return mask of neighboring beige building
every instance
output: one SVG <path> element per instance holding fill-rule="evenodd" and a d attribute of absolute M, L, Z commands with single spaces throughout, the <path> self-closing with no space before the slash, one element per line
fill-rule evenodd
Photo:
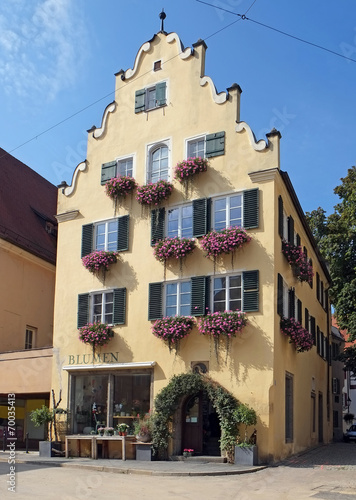
<path fill-rule="evenodd" d="M 57 394 L 62 390 L 64 405 L 70 408 L 69 433 L 87 433 L 95 429 L 98 420 L 112 426 L 124 420 L 130 423 L 134 412 L 152 409 L 155 396 L 166 386 L 173 375 L 191 372 L 197 364 L 208 371 L 210 377 L 232 393 L 240 401 L 253 407 L 258 414 L 257 441 L 260 462 L 273 462 L 332 438 L 331 381 L 328 361 L 330 325 L 327 293 L 330 277 L 318 251 L 287 173 L 280 169 L 280 133 L 274 130 L 258 141 L 247 123 L 240 120 L 240 87 L 235 83 L 225 92 L 218 93 L 210 77 L 205 75 L 206 43 L 200 41 L 185 50 L 177 34 L 160 32 L 139 49 L 132 69 L 116 73 L 115 100 L 105 108 L 101 127 L 89 129 L 87 159 L 75 168 L 71 186 L 63 185 L 59 192 L 57 218 L 59 223 L 54 335 L 53 387 Z M 212 340 L 199 334 L 197 327 L 181 341 L 178 352 L 170 351 L 166 342 L 151 333 L 154 319 L 178 314 L 198 316 L 205 312 L 214 311 L 241 309 L 247 313 L 248 325 L 232 340 L 228 353 L 221 344 L 217 358 Z M 215 453 L 220 431 L 214 408 L 206 394 L 184 395 L 174 418 L 174 436 L 169 450 L 171 454 L 181 454 L 184 447 L 193 447 L 197 453 Z M 133 194 L 115 205 L 105 192 L 105 183 L 112 177 L 123 174 L 132 175 L 140 186 L 163 179 L 173 183 L 172 195 L 152 211 L 140 205 Z M 202 238 L 211 228 L 218 230 L 237 225 L 244 227 L 252 240 L 233 253 L 213 260 L 206 257 L 201 245 Z M 181 262 L 169 260 L 166 266 L 154 258 L 152 244 L 166 236 L 196 237 L 197 248 Z M 91 321 L 102 321 L 113 325 L 115 336 L 107 345 L 97 349 L 94 363 L 92 349 L 79 340 L 77 327 Z M 280 329 L 281 317 L 293 317 L 313 335 L 316 346 L 299 354 Z M 303 248 L 315 274 L 310 283 L 300 281 L 282 251 L 282 240 Z M 92 274 L 82 265 L 81 257 L 96 249 L 119 251 L 118 263 L 111 265 L 105 276 Z M 206 156 L 210 166 L 186 186 L 173 179 L 174 166 L 186 157 Z"/>
<path fill-rule="evenodd" d="M 16 430 L 19 448 L 28 432 L 31 447 L 44 437 L 44 429 L 34 427 L 29 418 L 30 411 L 49 403 L 51 386 L 53 319 L 55 276 L 57 223 L 54 217 L 56 213 L 57 195 L 56 187 L 11 155 L 0 149 L 0 337 L 0 435 L 7 426 L 8 404 L 8 394 L 14 393 L 16 405 Z"/>

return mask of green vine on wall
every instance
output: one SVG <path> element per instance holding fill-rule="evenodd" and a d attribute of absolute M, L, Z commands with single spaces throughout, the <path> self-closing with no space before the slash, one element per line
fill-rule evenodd
<path fill-rule="evenodd" d="M 221 450 L 225 452 L 229 462 L 233 462 L 234 451 L 234 447 L 237 441 L 238 433 L 238 421 L 236 417 L 236 411 L 240 403 L 235 397 L 219 384 L 211 379 L 207 376 L 193 373 L 189 373 L 173 376 L 167 386 L 162 389 L 155 399 L 154 427 L 152 432 L 153 452 L 162 456 L 167 455 L 168 444 L 171 434 L 169 430 L 169 424 L 172 422 L 174 414 L 178 408 L 183 397 L 195 394 L 205 390 L 218 415 L 221 431 L 221 437 L 220 442 Z"/>

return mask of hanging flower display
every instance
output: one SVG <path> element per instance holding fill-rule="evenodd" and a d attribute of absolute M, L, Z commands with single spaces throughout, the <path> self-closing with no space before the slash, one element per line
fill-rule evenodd
<path fill-rule="evenodd" d="M 89 323 L 79 329 L 79 338 L 83 343 L 91 345 L 94 351 L 96 347 L 106 345 L 114 335 L 113 331 L 107 324 L 97 323 Z"/>
<path fill-rule="evenodd" d="M 284 335 L 289 336 L 289 342 L 295 345 L 297 352 L 303 352 L 308 351 L 312 348 L 313 344 L 313 337 L 311 333 L 307 330 L 294 318 L 288 318 L 282 317 L 280 325 L 281 331 Z"/>
<path fill-rule="evenodd" d="M 168 343 L 169 350 L 171 350 L 174 345 L 177 351 L 179 344 L 180 340 L 187 336 L 190 332 L 194 325 L 194 321 L 193 317 L 187 316 L 175 316 L 173 317 L 165 317 L 161 319 L 156 320 L 152 326 L 152 332 L 156 337 L 160 338 Z"/>
<path fill-rule="evenodd" d="M 149 183 L 143 186 L 138 186 L 137 191 L 136 199 L 140 204 L 149 206 L 158 205 L 169 197 L 173 189 L 173 185 L 167 181 L 161 180 L 155 183 Z"/>
<path fill-rule="evenodd" d="M 104 271 L 104 272 L 108 270 L 110 265 L 117 262 L 117 252 L 112 252 L 101 250 L 96 250 L 87 255 L 82 258 L 82 262 L 84 266 L 89 272 L 93 273 L 97 273 L 100 271 Z"/>
<path fill-rule="evenodd" d="M 303 251 L 301 246 L 297 246 L 289 243 L 283 239 L 282 246 L 282 252 L 286 257 L 288 261 L 292 268 L 294 274 L 297 279 L 302 282 L 306 282 L 310 283 L 314 275 L 313 267 L 308 260 L 307 257 Z"/>
<path fill-rule="evenodd" d="M 194 158 L 189 158 L 178 163 L 177 164 L 174 171 L 174 178 L 178 180 L 181 184 L 182 183 L 189 178 L 201 172 L 205 172 L 210 164 L 207 159 L 200 157 L 196 157 Z"/>
<path fill-rule="evenodd" d="M 157 260 L 164 262 L 168 259 L 173 258 L 177 259 L 181 259 L 193 251 L 196 247 L 196 243 L 194 239 L 174 237 L 169 237 L 158 241 L 154 247 L 154 255 Z"/>
<path fill-rule="evenodd" d="M 228 253 L 238 248 L 251 240 L 251 236 L 247 234 L 243 228 L 237 226 L 233 226 L 220 231 L 215 231 L 214 229 L 201 238 L 201 245 L 203 250 L 207 252 L 207 257 L 213 256 L 215 259 L 219 254 Z"/>
<path fill-rule="evenodd" d="M 105 188 L 106 193 L 113 201 L 117 201 L 120 198 L 125 197 L 135 189 L 137 185 L 135 179 L 129 176 L 121 176 L 112 178 L 106 183 Z"/>
<path fill-rule="evenodd" d="M 203 335 L 209 335 L 214 339 L 216 356 L 218 359 L 218 346 L 220 339 L 225 338 L 226 344 L 226 354 L 228 354 L 231 338 L 236 337 L 236 334 L 240 332 L 248 322 L 246 314 L 240 311 L 226 311 L 222 312 L 209 313 L 205 316 L 198 319 L 198 331 Z"/>

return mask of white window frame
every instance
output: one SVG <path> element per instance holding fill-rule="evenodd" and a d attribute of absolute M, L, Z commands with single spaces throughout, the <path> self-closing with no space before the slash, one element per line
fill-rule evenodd
<path fill-rule="evenodd" d="M 99 291 L 97 290 L 89 293 L 89 322 L 94 322 L 94 306 L 97 304 L 94 304 L 94 296 L 100 295 L 102 296 L 101 305 L 101 318 L 100 323 L 106 323 L 109 325 L 113 325 L 113 317 L 114 311 L 113 309 L 111 313 L 107 313 L 107 314 L 111 314 L 112 318 L 112 321 L 110 322 L 105 321 L 105 317 L 106 313 L 104 311 L 104 306 L 107 304 L 103 302 L 103 297 L 110 293 L 114 294 L 114 290 L 115 289 L 107 289 Z M 113 296 L 112 302 L 114 308 L 114 295 Z"/>
<path fill-rule="evenodd" d="M 118 177 L 120 175 L 126 175 L 127 177 L 127 174 L 120 174 L 119 171 L 119 164 L 129 160 L 132 160 L 132 174 L 129 176 L 134 177 L 135 173 L 135 154 L 129 154 L 131 155 L 127 155 L 116 158 L 116 177 Z"/>
<path fill-rule="evenodd" d="M 113 251 L 117 251 L 118 229 L 118 221 L 117 217 L 112 219 L 106 219 L 108 220 L 94 222 L 93 240 L 93 247 L 94 251 L 98 251 L 97 242 L 97 233 L 99 225 L 105 225 L 105 241 L 104 248 L 99 249 L 102 250 L 109 251 L 108 248 L 109 243 L 108 238 L 109 233 L 108 228 L 109 228 L 109 224 L 113 222 L 116 224 L 116 241 L 115 239 L 116 246 L 115 250 L 110 250 Z"/>
<path fill-rule="evenodd" d="M 166 105 L 167 105 L 168 99 L 168 80 L 161 80 L 159 81 L 147 86 L 144 88 L 145 92 L 145 107 L 144 111 L 147 112 L 160 108 Z M 156 91 L 156 86 L 162 83 L 166 83 L 165 90 L 166 92 L 165 96 L 166 104 L 157 106 Z M 149 107 L 149 94 L 153 89 L 155 93 L 155 96 L 154 100 L 155 104 L 156 105 Z"/>
<path fill-rule="evenodd" d="M 288 239 L 288 217 L 285 211 L 283 209 L 283 239 L 287 241 Z"/>
<path fill-rule="evenodd" d="M 241 307 L 240 311 L 244 311 L 243 296 L 243 272 L 235 272 L 231 274 L 215 275 L 211 277 L 211 287 L 210 308 L 213 313 L 214 311 L 214 280 L 220 278 L 225 278 L 227 281 L 225 288 L 225 306 L 224 311 L 231 310 L 227 306 L 230 301 L 230 278 L 234 278 L 240 276 L 241 278 Z"/>
<path fill-rule="evenodd" d="M 25 337 L 25 349 L 27 350 L 34 349 L 36 346 L 37 328 L 35 328 L 31 326 L 26 326 Z"/>
<path fill-rule="evenodd" d="M 172 317 L 182 315 L 180 310 L 182 305 L 181 302 L 181 298 L 182 294 L 181 289 L 181 285 L 184 283 L 189 283 L 190 285 L 190 308 L 191 306 L 191 299 L 192 301 L 191 292 L 191 280 L 189 279 L 187 280 L 183 280 L 166 282 L 164 285 L 163 302 L 163 306 L 164 316 L 167 316 L 167 295 L 168 285 L 177 285 L 177 291 L 176 295 L 177 299 L 176 310 L 176 314 Z M 187 315 L 190 315 L 190 311 L 189 314 Z"/>
<path fill-rule="evenodd" d="M 177 210 L 179 211 L 178 216 L 178 232 L 176 236 L 180 237 L 192 238 L 193 236 L 193 206 L 192 202 L 184 204 L 170 207 L 166 207 L 166 215 L 165 232 L 165 236 L 168 237 L 169 235 L 169 229 L 168 225 L 169 221 L 169 212 L 173 210 Z M 190 207 L 192 212 L 191 215 L 192 226 L 191 229 L 191 236 L 182 236 L 183 227 L 182 226 L 183 217 L 182 215 L 183 213 L 183 209 L 189 207 Z M 169 236 L 172 237 L 174 236 Z"/>
<path fill-rule="evenodd" d="M 202 157 L 205 158 L 206 152 L 206 135 L 208 134 L 203 134 L 201 135 L 189 138 L 185 140 L 185 145 L 186 159 L 187 159 L 193 156 L 189 155 L 189 145 L 196 142 L 203 140 L 204 142 L 204 151 Z"/>
<path fill-rule="evenodd" d="M 168 162 L 167 171 L 167 179 L 160 176 L 159 180 L 163 180 L 170 181 L 171 177 L 171 150 L 170 143 L 171 143 L 170 139 L 163 139 L 165 140 L 158 141 L 147 146 L 146 169 L 146 177 L 147 183 L 152 182 L 152 156 L 156 150 L 163 147 L 167 147 L 168 152 L 167 159 L 168 157 L 167 164 Z"/>
<path fill-rule="evenodd" d="M 211 212 L 212 224 L 212 228 L 216 231 L 215 210 L 215 206 L 217 201 L 221 200 L 226 199 L 225 208 L 225 227 L 217 230 L 221 230 L 231 226 L 230 214 L 231 204 L 231 198 L 235 196 L 241 196 L 241 224 L 237 225 L 242 228 L 244 223 L 243 218 L 243 213 L 244 209 L 243 202 L 243 191 L 236 192 L 212 198 L 212 208 Z"/>

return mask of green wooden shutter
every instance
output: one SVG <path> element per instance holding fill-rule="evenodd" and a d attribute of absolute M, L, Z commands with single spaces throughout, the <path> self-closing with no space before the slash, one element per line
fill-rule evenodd
<path fill-rule="evenodd" d="M 118 288 L 113 290 L 114 299 L 113 310 L 113 324 L 125 324 L 126 318 L 126 288 Z"/>
<path fill-rule="evenodd" d="M 116 167 L 117 163 L 116 161 L 113 161 L 102 164 L 101 173 L 101 184 L 103 185 L 112 178 L 116 176 Z"/>
<path fill-rule="evenodd" d="M 311 288 L 313 288 L 313 278 L 312 276 L 309 282 L 308 282 Z M 313 267 L 313 262 L 311 258 L 310 257 L 309 262 L 310 266 Z"/>
<path fill-rule="evenodd" d="M 299 318 L 297 318 L 300 324 L 302 324 L 302 303 L 300 299 L 298 299 L 297 302 L 297 317 Z"/>
<path fill-rule="evenodd" d="M 297 232 L 296 237 L 296 244 L 297 246 L 301 246 L 301 238 L 299 234 Z"/>
<path fill-rule="evenodd" d="M 125 215 L 118 218 L 118 234 L 117 247 L 117 251 L 123 251 L 128 250 L 129 244 L 129 215 Z"/>
<path fill-rule="evenodd" d="M 317 326 L 316 331 L 316 344 L 317 352 L 319 355 L 321 351 L 320 338 L 320 330 L 319 326 Z"/>
<path fill-rule="evenodd" d="M 283 278 L 278 272 L 277 285 L 277 312 L 282 318 L 283 316 Z"/>
<path fill-rule="evenodd" d="M 207 313 L 209 306 L 209 292 L 210 278 L 205 276 L 191 277 L 191 316 L 203 316 Z"/>
<path fill-rule="evenodd" d="M 289 291 L 288 298 L 289 296 L 289 308 L 288 312 L 289 318 L 295 318 L 295 292 L 293 288 L 292 287 Z"/>
<path fill-rule="evenodd" d="M 206 157 L 208 158 L 226 154 L 225 153 L 225 133 L 224 131 L 216 133 L 210 134 L 206 136 Z"/>
<path fill-rule="evenodd" d="M 304 325 L 305 329 L 309 331 L 309 311 L 306 307 L 305 310 L 305 321 Z"/>
<path fill-rule="evenodd" d="M 259 225 L 259 188 L 248 190 L 243 192 L 243 227 L 246 229 L 257 228 Z"/>
<path fill-rule="evenodd" d="M 79 294 L 78 297 L 78 302 L 77 321 L 77 328 L 79 328 L 85 326 L 89 321 L 89 295 L 90 294 L 87 293 L 83 294 Z"/>
<path fill-rule="evenodd" d="M 208 232 L 210 225 L 210 212 L 211 200 L 207 198 L 201 198 L 203 199 L 193 200 L 193 237 L 199 237 L 204 236 Z"/>
<path fill-rule="evenodd" d="M 288 242 L 293 245 L 294 245 L 294 220 L 292 216 L 289 216 L 288 219 Z"/>
<path fill-rule="evenodd" d="M 315 317 L 311 316 L 310 317 L 310 322 L 311 328 L 310 330 L 313 337 L 313 342 L 315 346 L 316 344 L 316 326 Z"/>
<path fill-rule="evenodd" d="M 144 89 L 142 89 L 135 92 L 135 113 L 137 113 L 141 112 L 145 110 L 145 100 L 146 90 Z"/>
<path fill-rule="evenodd" d="M 283 200 L 281 196 L 279 196 L 278 199 L 278 231 L 279 235 L 283 240 L 284 234 L 284 215 Z"/>
<path fill-rule="evenodd" d="M 82 234 L 81 253 L 81 257 L 83 257 L 91 253 L 93 248 L 93 237 L 94 225 L 92 224 L 87 224 L 82 226 Z"/>
<path fill-rule="evenodd" d="M 153 209 L 151 212 L 151 246 L 155 245 L 158 241 L 164 239 L 164 234 L 165 228 L 164 230 L 165 216 L 165 208 L 164 207 L 157 209 Z"/>
<path fill-rule="evenodd" d="M 246 312 L 254 312 L 259 310 L 259 270 L 253 271 L 247 271 L 243 272 L 243 310 Z"/>
<path fill-rule="evenodd" d="M 162 319 L 162 305 L 163 287 L 163 283 L 149 283 L 149 290 L 148 319 L 151 320 Z"/>
<path fill-rule="evenodd" d="M 162 106 L 166 104 L 166 82 L 161 82 L 156 85 L 156 106 Z"/>

